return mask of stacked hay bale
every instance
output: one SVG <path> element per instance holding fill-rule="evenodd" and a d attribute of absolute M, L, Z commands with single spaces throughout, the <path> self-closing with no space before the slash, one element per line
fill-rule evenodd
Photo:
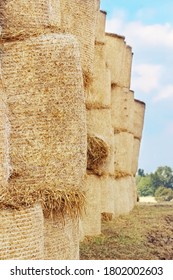
<path fill-rule="evenodd" d="M 61 29 L 63 32 L 73 34 L 77 38 L 80 47 L 81 61 L 85 83 L 92 78 L 93 70 L 94 53 L 95 33 L 96 21 L 97 11 L 99 10 L 100 0 L 84 0 L 86 1 L 80 0 L 60 0 L 61 10 Z"/>
<path fill-rule="evenodd" d="M 114 174 L 114 151 L 113 130 L 111 120 L 111 89 L 110 72 L 106 65 L 105 32 L 105 25 L 106 13 L 102 11 L 99 11 L 97 17 L 96 39 L 95 44 L 94 69 L 93 78 L 92 82 L 86 90 L 87 121 L 88 143 L 87 166 L 87 174 L 85 184 L 88 195 L 90 198 L 86 211 L 86 215 L 83 219 L 84 235 L 93 235 L 100 234 L 101 230 L 101 213 L 104 212 L 113 214 L 113 204 L 111 205 L 113 198 L 111 191 L 112 187 L 110 176 Z"/>
<path fill-rule="evenodd" d="M 79 196 L 81 183 L 86 170 L 86 129 L 85 106 L 82 71 L 78 44 L 73 36 L 61 34 L 53 34 L 52 31 L 61 30 L 60 21 L 59 1 L 42 0 L 25 2 L 21 1 L 7 1 L 0 2 L 0 23 L 2 27 L 1 51 L 0 56 L 2 71 L 1 79 L 6 102 L 11 130 L 10 137 L 7 135 L 4 122 L 0 128 L 1 134 L 5 133 L 4 144 L 8 137 L 9 151 L 10 164 L 13 169 L 8 177 L 8 189 L 21 189 L 24 197 L 31 188 L 39 193 L 41 188 L 46 194 L 40 198 L 44 205 L 47 198 L 47 193 L 52 193 L 48 197 L 49 203 L 45 206 L 52 211 L 59 195 L 58 206 L 54 212 L 54 217 L 62 212 L 64 217 L 64 222 L 66 226 L 62 227 L 62 219 L 51 220 L 51 215 L 45 217 L 45 224 L 44 235 L 46 247 L 44 256 L 39 258 L 52 259 L 74 259 L 78 258 L 79 245 L 78 228 L 78 211 L 76 212 L 77 205 L 72 200 L 71 207 L 66 208 L 66 204 L 71 198 L 72 190 L 75 198 Z M 58 237 L 63 234 L 63 238 L 57 240 L 58 245 L 55 249 L 52 234 Z M 3 162 L 2 166 L 6 166 L 6 162 L 2 156 Z M 13 254 L 9 252 L 7 258 L 11 258 Z M 69 239 L 75 242 L 71 242 L 72 252 L 70 246 Z M 71 212 L 77 214 L 71 218 Z M 7 178 L 3 174 L 1 178 Z M 10 250 L 14 249 L 12 245 Z"/>
<path fill-rule="evenodd" d="M 21 40 L 27 37 L 36 36 L 42 34 L 46 34 L 52 32 L 57 32 L 60 28 L 61 19 L 60 14 L 60 0 L 36 0 L 38 1 L 32 0 L 28 1 L 18 0 L 1 0 L 0 5 L 0 24 L 2 31 L 1 38 L 6 39 L 12 40 L 21 39 Z"/>
<path fill-rule="evenodd" d="M 114 34 L 106 33 L 106 58 L 108 66 L 111 72 L 111 102 L 112 124 L 114 128 L 114 173 L 115 177 L 114 188 L 114 194 L 115 198 L 114 207 L 114 215 L 117 215 L 127 213 L 133 208 L 134 204 L 134 198 L 135 189 L 131 171 L 132 167 L 132 163 L 134 136 L 133 137 L 134 127 L 134 93 L 130 89 L 131 72 L 132 56 L 132 51 L 130 47 L 125 44 L 125 37 Z"/>
<path fill-rule="evenodd" d="M 132 172 L 133 176 L 135 176 L 138 168 L 138 161 L 140 149 L 141 142 L 142 136 L 143 127 L 144 121 L 145 107 L 145 103 L 144 103 L 141 101 L 135 99 L 134 102 L 134 118 L 133 122 L 134 126 L 134 139 L 133 150 L 132 167 Z"/>

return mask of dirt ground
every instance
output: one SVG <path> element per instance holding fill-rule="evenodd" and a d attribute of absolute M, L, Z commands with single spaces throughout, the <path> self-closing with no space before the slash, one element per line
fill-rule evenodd
<path fill-rule="evenodd" d="M 80 245 L 80 259 L 85 260 L 93 259 L 98 260 L 164 260 L 173 260 L 173 203 L 139 203 L 130 214 L 118 217 L 111 221 L 102 221 L 102 233 L 100 236 L 90 237 L 86 237 L 84 241 Z"/>

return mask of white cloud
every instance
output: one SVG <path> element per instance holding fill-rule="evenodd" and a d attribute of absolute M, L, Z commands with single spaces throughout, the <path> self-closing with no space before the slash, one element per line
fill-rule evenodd
<path fill-rule="evenodd" d="M 166 86 L 162 88 L 162 89 L 154 99 L 154 101 L 155 101 L 169 100 L 167 99 L 171 100 L 169 99 L 173 100 L 173 85 L 166 85 Z"/>
<path fill-rule="evenodd" d="M 134 66 L 133 73 L 132 86 L 135 90 L 145 93 L 150 93 L 151 91 L 159 89 L 160 85 L 160 78 L 162 74 L 162 67 L 161 65 L 147 64 L 139 64 Z"/>
<path fill-rule="evenodd" d="M 146 25 L 144 24 L 140 21 L 135 21 L 127 22 L 125 17 L 125 13 L 119 11 L 114 14 L 112 18 L 107 20 L 106 30 L 109 32 L 116 33 L 124 34 L 128 43 L 129 44 L 133 46 L 150 47 L 160 47 L 173 48 L 173 25 L 172 27 L 169 23 L 161 24 L 151 24 Z"/>

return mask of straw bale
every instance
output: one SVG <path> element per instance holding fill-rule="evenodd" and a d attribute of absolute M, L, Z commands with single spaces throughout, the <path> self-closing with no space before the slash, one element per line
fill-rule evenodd
<path fill-rule="evenodd" d="M 9 153 L 9 145 L 8 140 L 10 131 L 10 127 L 7 116 L 7 109 L 3 100 L 3 98 L 1 90 L 0 91 L 0 184 L 5 184 L 7 181 L 10 175 Z"/>
<path fill-rule="evenodd" d="M 53 220 L 49 218 L 45 218 L 44 227 L 44 234 L 45 246 L 44 259 L 47 260 L 78 260 L 79 258 L 79 223 L 78 218 L 73 218 L 70 216 L 66 214 L 62 219 L 62 215 L 57 215 L 56 219 Z"/>
<path fill-rule="evenodd" d="M 101 233 L 101 188 L 100 177 L 93 175 L 86 175 L 83 188 L 86 194 L 86 212 L 84 216 L 83 214 L 82 220 L 82 224 L 84 235 L 87 236 L 97 235 Z"/>
<path fill-rule="evenodd" d="M 145 107 L 145 103 L 142 102 L 138 100 L 135 100 L 134 105 L 134 134 L 135 138 L 141 139 L 142 138 L 142 134 L 144 122 Z"/>
<path fill-rule="evenodd" d="M 30 186 L 47 185 L 54 185 L 62 188 L 67 185 L 80 185 L 83 177 L 86 171 L 86 153 L 87 147 L 85 105 L 85 101 L 83 89 L 82 73 L 78 45 L 73 36 L 52 34 L 53 35 L 34 37 L 28 40 L 5 43 L 2 49 L 1 58 L 3 71 L 2 76 L 3 87 L 6 93 L 9 112 L 9 118 L 11 126 L 10 143 L 10 158 L 13 171 L 10 180 L 11 184 Z"/>
<path fill-rule="evenodd" d="M 109 216 L 108 214 L 112 214 L 113 217 L 114 211 L 114 178 L 110 176 L 105 176 L 107 177 L 102 177 L 100 178 L 101 182 L 101 213 L 104 213 L 104 217 L 106 213 L 107 215 L 108 216 Z"/>
<path fill-rule="evenodd" d="M 106 33 L 106 58 L 108 66 L 108 67 L 111 71 L 111 83 L 113 83 L 119 86 L 130 88 L 131 70 L 132 56 L 132 52 L 130 47 L 126 45 L 125 41 L 123 40 L 126 39 L 122 36 L 116 35 L 117 34 Z"/>
<path fill-rule="evenodd" d="M 96 28 L 96 36 L 95 40 L 98 42 L 103 42 L 104 44 L 105 40 L 105 33 L 106 17 L 106 12 L 102 11 L 99 11 L 97 15 Z"/>
<path fill-rule="evenodd" d="M 35 204 L 33 207 L 25 209 L 17 210 L 8 209 L 0 210 L 0 249 L 1 247 L 0 254 L 0 260 L 8 260 L 12 259 L 19 260 L 38 260 L 44 258 L 44 223 L 42 209 L 40 204 Z"/>
<path fill-rule="evenodd" d="M 115 176 L 118 177 L 122 177 L 126 176 L 127 174 L 131 174 L 133 150 L 133 134 L 131 134 L 127 132 L 121 132 L 114 135 L 114 139 L 115 153 L 114 158 L 115 162 L 114 164 L 115 172 Z M 117 175 L 120 173 L 120 176 Z"/>
<path fill-rule="evenodd" d="M 88 109 L 95 108 L 110 108 L 111 102 L 111 78 L 110 71 L 107 67 L 106 69 L 105 56 L 105 45 L 103 44 L 97 44 L 96 43 L 95 48 L 94 67 L 93 82 L 87 92 L 86 97 L 86 104 Z"/>
<path fill-rule="evenodd" d="M 113 175 L 114 173 L 114 138 L 113 129 L 111 125 L 111 113 L 110 109 L 95 109 L 91 110 L 87 110 L 87 129 L 88 135 L 92 136 L 97 137 L 105 142 L 109 150 L 109 152 L 107 158 L 103 164 L 94 169 L 95 174 L 101 175 L 105 174 L 104 175 L 108 174 Z"/>
<path fill-rule="evenodd" d="M 134 185 L 132 179 L 132 177 L 128 176 L 129 177 L 120 178 L 115 180 L 114 185 L 114 215 L 117 216 L 124 214 L 128 214 L 133 208 L 135 204 L 134 201 L 134 196 L 135 192 Z"/>
<path fill-rule="evenodd" d="M 80 48 L 82 67 L 84 71 L 91 73 L 93 72 L 94 49 L 95 38 L 96 28 L 96 19 L 99 7 L 97 0 L 70 0 L 72 1 L 66 0 L 60 0 L 61 10 L 61 26 L 62 30 L 68 33 L 75 35 L 80 44 Z"/>
<path fill-rule="evenodd" d="M 133 133 L 134 129 L 133 121 L 134 119 L 134 93 L 126 88 L 124 88 L 112 85 L 111 104 L 112 102 L 111 110 L 112 120 L 112 124 L 114 128 L 115 131 L 125 131 Z"/>
<path fill-rule="evenodd" d="M 20 0 L 1 0 L 0 5 L 0 25 L 2 28 L 2 38 L 6 39 L 19 38 L 24 38 L 28 36 L 41 34 L 46 33 L 50 33 L 50 31 L 55 31 L 60 29 L 60 0 L 24 0 L 26 1 Z"/>
<path fill-rule="evenodd" d="M 135 176 L 137 172 L 138 168 L 138 163 L 140 148 L 140 142 L 142 141 L 138 140 L 140 139 L 134 138 L 133 150 L 132 165 L 132 174 Z"/>

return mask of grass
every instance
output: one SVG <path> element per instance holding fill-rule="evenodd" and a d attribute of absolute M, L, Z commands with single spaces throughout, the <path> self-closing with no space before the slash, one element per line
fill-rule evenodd
<path fill-rule="evenodd" d="M 157 260 L 173 259 L 173 204 L 165 203 L 159 204 L 138 204 L 129 215 L 120 216 L 109 222 L 102 222 L 102 234 L 95 237 L 86 237 L 80 245 L 80 259 L 85 260 L 91 259 L 102 260 L 152 260 L 159 259 Z"/>

